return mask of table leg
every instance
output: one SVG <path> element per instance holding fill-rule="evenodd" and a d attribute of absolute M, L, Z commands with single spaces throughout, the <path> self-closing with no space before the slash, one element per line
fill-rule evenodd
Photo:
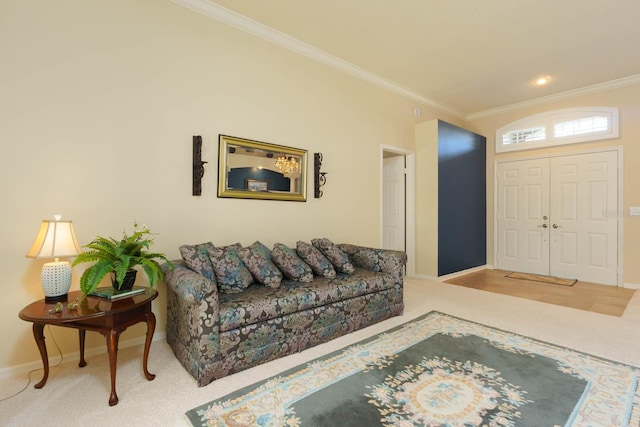
<path fill-rule="evenodd" d="M 79 367 L 83 367 L 86 366 L 86 363 L 84 355 L 86 330 L 82 329 L 79 329 L 79 346 L 80 356 Z"/>
<path fill-rule="evenodd" d="M 151 374 L 148 370 L 148 357 L 153 336 L 155 328 L 156 320 L 155 316 L 153 312 L 149 310 L 146 315 L 147 321 L 147 330 L 144 350 L 143 361 L 143 371 L 146 377 L 150 381 L 155 378 L 155 374 Z"/>
<path fill-rule="evenodd" d="M 43 362 L 44 375 L 40 382 L 36 383 L 34 387 L 38 389 L 43 387 L 47 381 L 49 373 L 49 365 L 47 352 L 43 330 L 45 325 L 41 323 L 33 323 L 33 334 Z"/>
<path fill-rule="evenodd" d="M 109 405 L 112 406 L 116 405 L 118 402 L 118 397 L 116 393 L 116 381 L 117 359 L 118 343 L 120 331 L 112 331 L 108 332 L 107 339 L 107 343 L 110 366 L 111 392 L 109 400 Z"/>

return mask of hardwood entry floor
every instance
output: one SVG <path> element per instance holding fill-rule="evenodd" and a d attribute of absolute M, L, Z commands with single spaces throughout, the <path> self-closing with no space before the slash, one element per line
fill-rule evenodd
<path fill-rule="evenodd" d="M 635 290 L 612 286 L 602 285 L 578 281 L 572 286 L 565 286 L 505 277 L 511 271 L 485 269 L 446 280 L 445 283 L 468 287 L 552 304 L 621 317 L 629 301 L 634 294 Z"/>

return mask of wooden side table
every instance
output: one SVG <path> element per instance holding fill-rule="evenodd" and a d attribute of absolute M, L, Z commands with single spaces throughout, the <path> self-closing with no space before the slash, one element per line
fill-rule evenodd
<path fill-rule="evenodd" d="M 44 369 L 44 375 L 41 381 L 36 384 L 35 388 L 42 388 L 46 383 L 49 372 L 49 366 L 47 352 L 43 330 L 46 324 L 72 328 L 79 330 L 80 367 L 87 366 L 84 357 L 85 335 L 87 330 L 98 332 L 105 336 L 109 356 L 111 383 L 110 406 L 116 405 L 118 401 L 115 384 L 116 378 L 118 342 L 120 334 L 130 326 L 140 322 L 147 322 L 147 329 L 143 359 L 143 371 L 147 380 L 153 380 L 156 375 L 149 373 L 147 368 L 148 356 L 156 322 L 156 318 L 151 309 L 151 304 L 158 294 L 155 290 L 148 289 L 145 293 L 110 301 L 106 299 L 95 297 L 87 297 L 79 304 L 77 309 L 71 311 L 67 307 L 67 303 L 63 303 L 63 312 L 54 313 L 55 302 L 51 303 L 46 302 L 42 299 L 27 306 L 20 311 L 19 316 L 22 320 L 33 322 L 33 334 L 42 358 Z M 81 290 L 68 293 L 68 301 L 72 302 L 83 296 Z"/>

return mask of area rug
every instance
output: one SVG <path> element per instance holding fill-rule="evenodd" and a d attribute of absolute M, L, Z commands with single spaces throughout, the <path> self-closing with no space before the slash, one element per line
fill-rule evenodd
<path fill-rule="evenodd" d="M 568 279 L 560 278 L 549 276 L 534 274 L 515 272 L 511 272 L 504 277 L 506 277 L 546 283 L 565 286 L 572 286 L 578 281 L 574 279 Z"/>
<path fill-rule="evenodd" d="M 186 415 L 194 426 L 261 426 L 265 427 L 378 426 L 617 426 L 640 425 L 639 368 L 611 361 L 434 311 L 368 339 L 188 411 Z"/>

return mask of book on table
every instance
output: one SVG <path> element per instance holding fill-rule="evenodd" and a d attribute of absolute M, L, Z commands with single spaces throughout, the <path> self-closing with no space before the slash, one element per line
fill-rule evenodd
<path fill-rule="evenodd" d="M 140 286 L 134 286 L 130 289 L 124 290 L 119 290 L 112 287 L 106 287 L 98 288 L 94 291 L 89 294 L 89 296 L 104 298 L 109 300 L 113 300 L 121 298 L 134 296 L 145 292 L 147 288 Z"/>

